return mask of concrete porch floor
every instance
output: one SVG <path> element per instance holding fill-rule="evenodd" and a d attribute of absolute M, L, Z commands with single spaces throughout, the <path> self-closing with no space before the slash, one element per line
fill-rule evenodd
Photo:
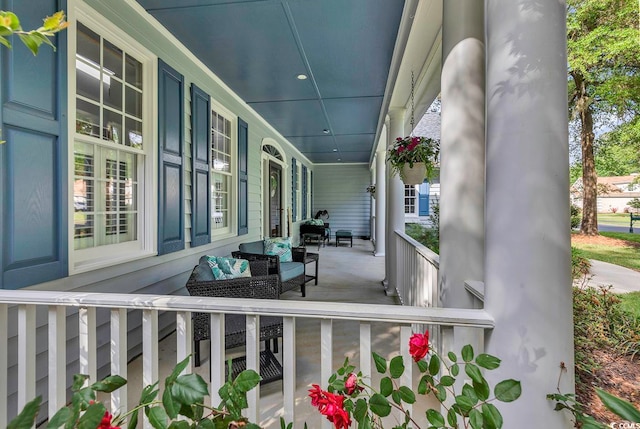
<path fill-rule="evenodd" d="M 341 244 L 338 248 L 334 244 L 319 248 L 313 244 L 307 247 L 309 252 L 319 253 L 319 280 L 316 286 L 313 281 L 307 282 L 305 299 L 295 290 L 286 292 L 280 299 L 323 301 L 328 302 L 346 302 L 395 305 L 399 303 L 396 297 L 386 296 L 381 282 L 384 277 L 384 257 L 373 257 L 373 245 L 369 240 L 353 239 L 353 247 Z M 298 319 L 296 323 L 296 421 L 293 428 L 303 428 L 306 421 L 308 428 L 320 428 L 323 417 L 311 406 L 307 394 L 313 382 L 326 388 L 326 380 L 320 379 L 320 321 L 315 319 Z M 335 321 L 333 325 L 333 362 L 336 369 L 341 366 L 347 356 L 357 368 L 359 361 L 359 324 L 348 321 Z M 260 394 L 261 426 L 265 428 L 280 428 L 279 418 L 282 414 L 282 380 L 261 385 Z M 372 323 L 372 350 L 382 355 L 395 356 L 399 349 L 399 328 L 381 323 Z M 159 344 L 159 360 L 160 381 L 166 377 L 175 364 L 176 335 L 172 334 Z M 137 358 L 129 364 L 129 409 L 136 404 L 142 386 L 141 375 L 141 359 Z M 208 341 L 201 344 L 202 356 L 202 365 L 194 370 L 208 380 L 209 374 Z M 414 408 L 414 415 L 424 415 L 424 407 L 435 405 L 423 402 Z M 227 352 L 227 358 L 243 355 L 243 349 L 235 349 Z M 313 274 L 315 267 L 311 263 L 307 267 L 307 274 Z M 380 379 L 374 373 L 372 385 L 377 386 Z M 280 353 L 276 356 L 282 362 Z"/>

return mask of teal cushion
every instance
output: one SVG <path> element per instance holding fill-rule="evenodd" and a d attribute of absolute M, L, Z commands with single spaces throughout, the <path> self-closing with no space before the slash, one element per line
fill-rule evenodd
<path fill-rule="evenodd" d="M 288 262 L 293 261 L 291 247 L 292 249 L 290 238 L 288 237 L 278 237 L 274 238 L 265 238 L 264 243 L 264 253 L 268 255 L 275 255 L 279 256 L 281 262 Z"/>
<path fill-rule="evenodd" d="M 287 281 L 293 278 L 304 274 L 304 264 L 300 262 L 287 262 L 280 264 L 281 271 L 280 276 L 282 282 Z"/>
<path fill-rule="evenodd" d="M 239 249 L 241 252 L 257 254 L 264 254 L 264 242 L 262 240 L 258 241 L 250 242 L 246 243 L 242 243 L 239 245 Z"/>
<path fill-rule="evenodd" d="M 245 277 L 251 277 L 249 263 L 247 260 L 212 256 L 208 256 L 207 261 L 216 280 L 221 280 Z"/>

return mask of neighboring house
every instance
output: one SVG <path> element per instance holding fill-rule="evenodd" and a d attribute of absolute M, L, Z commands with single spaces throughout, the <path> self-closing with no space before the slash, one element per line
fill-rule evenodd
<path fill-rule="evenodd" d="M 630 201 L 635 198 L 640 198 L 640 176 L 637 172 L 627 176 L 620 176 L 598 177 L 597 182 L 598 186 L 597 207 L 598 212 L 604 213 L 611 212 L 624 212 L 628 210 Z M 582 180 L 580 177 L 573 185 L 571 189 L 572 201 L 578 206 L 582 207 L 582 196 L 581 192 L 582 186 Z"/>

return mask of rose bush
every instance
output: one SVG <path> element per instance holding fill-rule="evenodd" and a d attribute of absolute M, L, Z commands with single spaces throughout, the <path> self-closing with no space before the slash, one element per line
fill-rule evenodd
<path fill-rule="evenodd" d="M 441 405 L 440 410 L 432 409 L 426 410 L 426 419 L 432 428 L 502 428 L 503 419 L 493 401 L 512 402 L 521 395 L 521 382 L 510 379 L 499 382 L 493 390 L 493 397 L 489 397 L 491 389 L 480 368 L 493 371 L 500 366 L 500 359 L 488 354 L 475 355 L 472 347 L 468 344 L 462 348 L 460 357 L 452 352 L 447 353 L 448 364 L 429 348 L 429 333 L 415 334 L 409 339 L 409 352 L 416 364 L 421 375 L 417 391 L 421 395 L 434 395 Z M 338 429 L 348 429 L 355 420 L 359 428 L 384 428 L 382 418 L 389 416 L 393 408 L 399 411 L 403 419 L 394 425 L 394 429 L 411 427 L 419 429 L 420 425 L 405 407 L 406 404 L 413 404 L 417 402 L 416 393 L 409 387 L 400 385 L 398 380 L 404 374 L 405 368 L 402 356 L 396 356 L 389 361 L 374 352 L 373 357 L 377 371 L 383 376 L 377 389 L 366 383 L 367 378 L 346 360 L 341 368 L 329 378 L 328 387 L 325 391 L 315 383 L 309 393 L 312 405 Z M 462 369 L 470 381 L 463 384 L 461 390 L 457 392 L 456 378 Z"/>

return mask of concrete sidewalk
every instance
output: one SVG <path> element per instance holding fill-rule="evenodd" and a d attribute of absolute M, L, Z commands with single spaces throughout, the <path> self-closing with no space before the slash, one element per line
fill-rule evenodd
<path fill-rule="evenodd" d="M 627 293 L 640 291 L 640 272 L 616 265 L 605 262 L 594 260 L 590 260 L 591 265 L 590 274 L 590 278 L 587 283 L 589 286 L 613 286 L 611 291 L 615 293 Z"/>

